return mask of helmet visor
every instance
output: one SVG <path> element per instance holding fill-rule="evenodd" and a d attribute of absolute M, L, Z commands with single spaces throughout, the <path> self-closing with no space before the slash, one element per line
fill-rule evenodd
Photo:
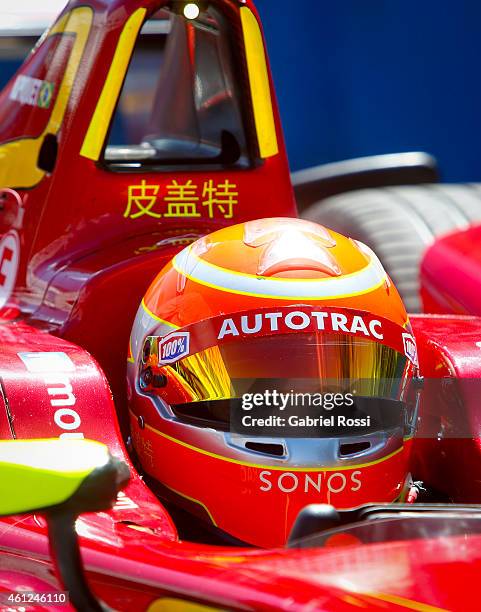
<path fill-rule="evenodd" d="M 248 392 L 261 392 L 274 384 L 278 385 L 279 392 L 288 392 L 292 389 L 302 389 L 306 392 L 344 392 L 354 389 L 359 395 L 392 399 L 402 399 L 403 387 L 401 383 L 412 370 L 413 366 L 406 356 L 389 347 L 370 340 L 336 334 L 299 334 L 259 337 L 241 340 L 207 348 L 166 367 L 164 371 L 175 390 L 177 404 L 181 393 L 185 402 L 237 398 Z"/>
<path fill-rule="evenodd" d="M 162 363 L 162 354 L 176 352 L 160 344 L 153 349 L 158 358 L 157 364 L 168 382 L 162 389 L 162 398 L 173 408 L 175 415 L 195 423 L 196 419 L 228 426 L 232 400 L 242 400 L 244 409 L 246 397 L 264 394 L 265 398 L 272 398 L 272 393 L 282 394 L 291 407 L 294 401 L 297 408 L 312 407 L 312 397 L 322 395 L 331 405 L 335 396 L 355 395 L 357 408 L 362 403 L 361 398 L 374 398 L 397 403 L 399 414 L 406 405 L 410 391 L 410 383 L 417 365 L 402 351 L 402 335 L 406 336 L 406 330 L 383 320 L 379 326 L 369 327 L 369 320 L 357 333 L 328 329 L 321 329 L 287 330 L 278 325 L 275 333 L 270 326 L 265 333 L 250 333 L 241 337 L 219 337 L 219 323 L 213 320 L 192 326 L 185 331 L 173 333 L 167 343 L 177 342 L 174 338 L 184 334 L 190 338 L 187 354 L 169 363 Z M 374 329 L 378 337 L 366 337 L 365 330 Z M 394 426 L 394 421 L 388 420 L 383 426 Z M 265 407 L 266 401 L 259 400 L 257 406 Z M 328 411 L 335 406 L 324 404 Z"/>

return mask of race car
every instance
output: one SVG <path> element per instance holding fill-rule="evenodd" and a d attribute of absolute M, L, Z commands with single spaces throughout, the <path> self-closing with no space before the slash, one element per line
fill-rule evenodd
<path fill-rule="evenodd" d="M 480 376 L 478 354 L 479 320 L 417 316 L 409 323 L 397 292 L 372 250 L 326 228 L 298 220 L 276 103 L 258 15 L 251 1 L 219 0 L 203 3 L 121 0 L 83 2 L 71 1 L 0 95 L 0 210 L 1 389 L 0 454 L 5 472 L 2 515 L 0 543 L 0 581 L 5 607 L 94 610 L 285 609 L 475 609 L 476 580 L 459 587 L 458 581 L 477 574 L 480 562 L 477 507 L 460 505 L 480 502 L 476 389 L 469 384 Z M 249 357 L 252 348 L 270 375 L 279 359 L 306 352 L 313 343 L 296 344 L 303 333 L 329 332 L 331 351 L 341 366 L 341 344 L 359 358 L 348 363 L 390 364 L 406 385 L 395 390 L 403 396 L 414 390 L 413 410 L 393 425 L 402 431 L 398 447 L 384 430 L 371 431 L 372 439 L 343 442 L 341 470 L 316 458 L 318 440 L 282 446 L 274 435 L 225 446 L 225 405 L 226 393 L 204 396 L 200 392 L 213 387 L 219 354 Z M 365 505 L 416 495 L 408 472 L 423 480 L 436 499 L 458 505 Z M 237 469 L 216 481 L 214 468 L 201 480 L 195 467 L 220 458 Z M 372 467 L 371 486 L 388 489 L 389 499 L 370 498 L 360 479 Z M 351 476 L 343 507 L 323 504 L 304 509 L 302 499 L 334 503 L 347 486 L 345 471 Z M 260 512 L 258 484 L 263 495 L 277 487 L 271 514 Z M 210 424 L 200 430 L 198 405 L 207 408 Z M 291 338 L 289 345 L 274 345 L 278 329 Z M 189 366 L 201 355 L 205 378 Z M 281 523 L 280 502 L 287 518 L 280 536 L 272 530 Z M 75 551 L 77 533 L 86 577 Z M 319 312 L 318 299 L 336 300 Z M 197 426 L 195 440 L 180 437 Z M 289 362 L 289 368 L 305 366 L 301 358 Z M 397 471 L 381 470 L 393 459 Z M 304 446 L 313 452 L 306 468 Z M 422 390 L 417 366 L 427 380 Z M 315 295 L 305 293 L 315 280 Z M 197 281 L 202 291 L 188 290 Z M 370 295 L 361 304 L 359 291 Z M 286 457 L 301 452 L 289 465 Z"/>

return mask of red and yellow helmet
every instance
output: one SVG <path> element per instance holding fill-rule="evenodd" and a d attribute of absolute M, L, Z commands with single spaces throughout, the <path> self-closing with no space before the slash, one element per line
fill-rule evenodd
<path fill-rule="evenodd" d="M 416 421 L 416 409 L 411 382 L 417 374 L 416 346 L 402 300 L 374 253 L 364 245 L 311 222 L 296 219 L 274 218 L 252 221 L 216 231 L 185 248 L 159 273 L 144 297 L 133 327 L 128 375 L 132 440 L 144 471 L 160 485 L 158 490 L 223 532 L 243 542 L 266 547 L 283 545 L 300 510 L 310 503 L 329 503 L 339 508 L 349 508 L 370 502 L 392 502 L 402 497 L 408 482 L 409 441 Z"/>

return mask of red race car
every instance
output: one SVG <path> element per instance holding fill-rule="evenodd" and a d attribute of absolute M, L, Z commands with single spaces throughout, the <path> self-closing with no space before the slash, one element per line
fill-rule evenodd
<path fill-rule="evenodd" d="M 72 0 L 0 95 L 0 282 L 1 460 L 0 600 L 5 609 L 160 610 L 350 610 L 355 609 L 476 610 L 476 578 L 481 568 L 479 507 L 481 480 L 476 380 L 480 378 L 479 345 L 481 319 L 418 315 L 409 322 L 398 293 L 370 248 L 316 224 L 296 219 L 297 212 L 259 18 L 250 0 L 215 0 L 197 3 L 154 0 Z M 336 445 L 325 439 L 305 433 L 293 443 L 280 443 L 271 431 L 258 439 L 228 429 L 235 405 L 231 383 L 255 365 L 254 379 L 278 378 L 280 368 L 298 377 L 325 369 L 335 379 L 394 378 L 403 384 L 364 392 L 355 405 L 374 407 L 393 421 Z M 434 173 L 424 162 L 414 164 L 422 177 Z"/>

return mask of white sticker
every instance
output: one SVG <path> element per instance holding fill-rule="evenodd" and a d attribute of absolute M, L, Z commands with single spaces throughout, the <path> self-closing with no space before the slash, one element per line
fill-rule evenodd
<path fill-rule="evenodd" d="M 418 360 L 416 343 L 414 338 L 411 334 L 407 333 L 403 333 L 402 337 L 403 339 L 404 351 L 406 356 L 416 365 L 418 365 Z"/>
<path fill-rule="evenodd" d="M 190 332 L 173 332 L 162 339 L 159 343 L 159 363 L 164 364 L 174 363 L 189 354 L 189 350 Z"/>
<path fill-rule="evenodd" d="M 120 491 L 118 494 L 116 503 L 113 508 L 113 510 L 118 511 L 132 509 L 136 509 L 140 507 L 131 499 L 124 492 Z"/>
<path fill-rule="evenodd" d="M 29 372 L 37 374 L 46 386 L 50 406 L 54 409 L 53 416 L 53 422 L 61 432 L 59 437 L 63 439 L 69 438 L 71 439 L 84 438 L 84 433 L 79 430 L 82 423 L 81 417 L 76 408 L 77 401 L 70 374 L 76 370 L 75 365 L 65 352 L 19 352 L 18 356 L 22 361 Z"/>
<path fill-rule="evenodd" d="M 34 373 L 71 372 L 75 370 L 75 365 L 67 354 L 63 352 L 20 352 L 18 355 L 25 365 L 28 371 Z"/>
<path fill-rule="evenodd" d="M 15 80 L 9 96 L 12 101 L 16 101 L 22 104 L 47 109 L 50 107 L 54 90 L 54 83 L 43 80 L 26 75 L 19 75 Z"/>
<path fill-rule="evenodd" d="M 20 259 L 20 243 L 17 231 L 11 230 L 1 238 L 0 243 L 0 309 L 6 304 L 10 298 L 14 288 Z"/>

